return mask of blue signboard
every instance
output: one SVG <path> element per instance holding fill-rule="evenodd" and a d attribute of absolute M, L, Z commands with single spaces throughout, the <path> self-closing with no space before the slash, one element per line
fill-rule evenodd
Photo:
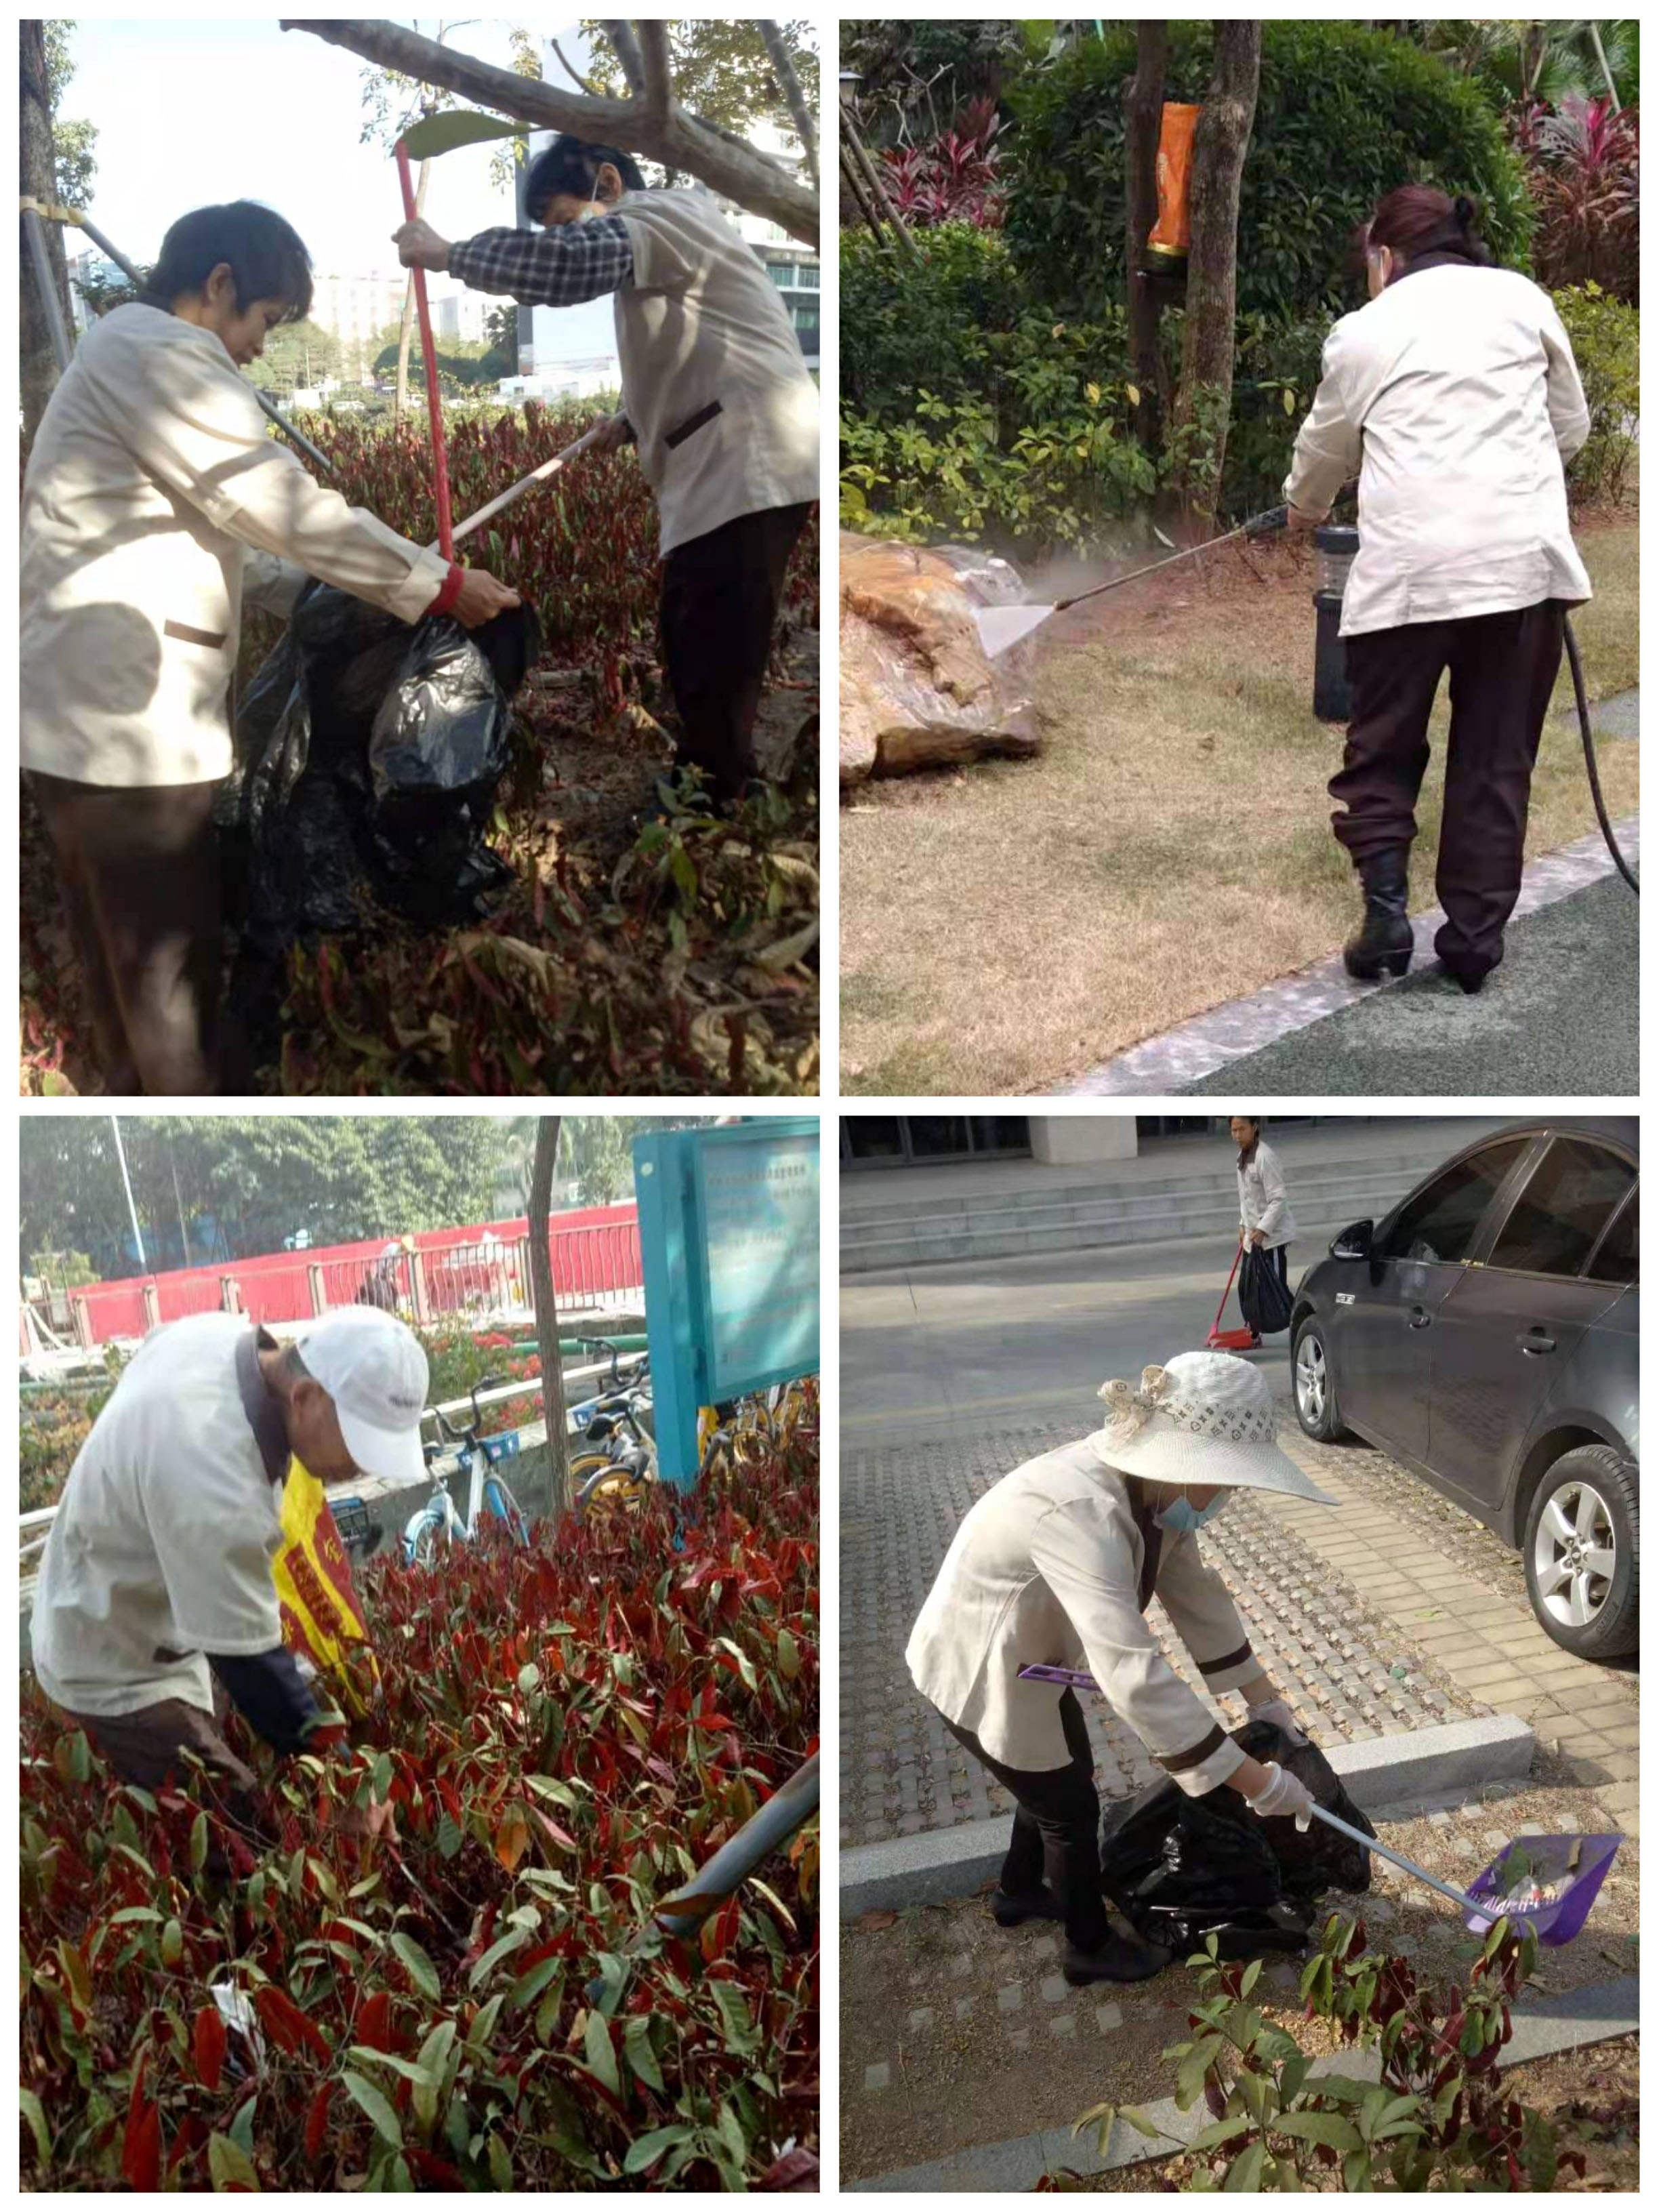
<path fill-rule="evenodd" d="M 640 1134 L 633 1145 L 659 1468 L 663 1478 L 689 1488 L 698 1472 L 698 1410 L 817 1370 L 819 1358 L 819 1126 L 816 1118 L 757 1117 L 733 1127 Z"/>

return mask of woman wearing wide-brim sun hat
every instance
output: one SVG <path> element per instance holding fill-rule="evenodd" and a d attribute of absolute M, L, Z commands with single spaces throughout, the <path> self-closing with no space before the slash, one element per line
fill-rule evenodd
<path fill-rule="evenodd" d="M 1156 1595 L 1212 1695 L 1231 1694 L 1301 1741 L 1290 1706 L 1261 1667 L 1224 1582 L 1202 1559 L 1195 1534 L 1243 1489 L 1334 1504 L 1279 1448 L 1273 1397 L 1264 1376 L 1231 1355 L 1198 1351 L 1103 1388 L 1108 1418 L 1102 1431 L 1018 1467 L 974 1505 L 958 1528 L 913 1630 L 905 1656 L 914 1681 L 951 1733 L 1017 1800 L 1013 1833 L 991 1911 L 1005 1927 L 1036 1917 L 1065 1923 L 1065 1978 L 1074 1984 L 1144 1979 L 1167 1963 L 1168 1953 L 1121 1939 L 1109 1925 L 1101 1884 L 1093 1759 L 1082 1709 L 1073 1690 L 1020 1676 L 1029 1664 L 1088 1668 L 1112 1707 L 1183 1790 L 1195 1796 L 1231 1786 L 1261 1815 L 1291 1814 L 1305 1828 L 1313 1801 L 1302 1784 L 1278 1765 L 1248 1759 L 1170 1664 L 1145 1616 Z"/>

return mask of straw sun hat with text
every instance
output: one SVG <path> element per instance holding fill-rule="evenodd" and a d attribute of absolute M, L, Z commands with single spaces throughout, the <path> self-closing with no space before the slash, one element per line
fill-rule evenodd
<path fill-rule="evenodd" d="M 1333 1505 L 1340 1502 L 1317 1487 L 1277 1444 L 1278 1420 L 1267 1378 L 1245 1361 L 1224 1353 L 1200 1351 L 1177 1354 L 1165 1365 L 1144 1368 L 1139 1384 L 1109 1381 L 1098 1392 L 1107 1408 L 1105 1425 L 1092 1439 L 1102 1458 L 1113 1468 L 1156 1484 L 1253 1488 Z"/>

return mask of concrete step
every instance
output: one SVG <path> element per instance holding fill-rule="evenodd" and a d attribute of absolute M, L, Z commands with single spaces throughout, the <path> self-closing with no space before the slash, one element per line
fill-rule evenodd
<path fill-rule="evenodd" d="M 841 1254 L 843 1273 L 939 1261 L 1004 1256 L 1024 1252 L 1132 1244 L 1230 1232 L 1237 1221 L 1237 1187 L 1231 1177 L 1206 1178 L 1151 1192 L 1140 1185 L 1083 1184 L 1024 1192 L 996 1191 L 977 1200 L 958 1196 L 948 1206 L 872 1215 L 842 1223 Z M 1419 1159 L 1398 1164 L 1314 1170 L 1297 1178 L 1291 1196 L 1300 1232 L 1335 1229 L 1366 1215 L 1379 1216 L 1410 1188 L 1424 1169 Z"/>

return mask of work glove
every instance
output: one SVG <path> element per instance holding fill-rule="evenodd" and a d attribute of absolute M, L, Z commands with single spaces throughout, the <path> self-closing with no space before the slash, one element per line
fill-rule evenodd
<path fill-rule="evenodd" d="M 1262 1720 L 1273 1723 L 1285 1733 L 1293 1747 L 1304 1746 L 1309 1740 L 1298 1727 L 1289 1705 L 1282 1698 L 1249 1706 L 1249 1717 L 1252 1720 Z"/>
<path fill-rule="evenodd" d="M 1267 1762 L 1266 1768 L 1270 1781 L 1258 1795 L 1245 1800 L 1259 1817 L 1292 1816 L 1298 1832 L 1305 1832 L 1310 1826 L 1316 1800 L 1305 1785 L 1277 1762 Z"/>

